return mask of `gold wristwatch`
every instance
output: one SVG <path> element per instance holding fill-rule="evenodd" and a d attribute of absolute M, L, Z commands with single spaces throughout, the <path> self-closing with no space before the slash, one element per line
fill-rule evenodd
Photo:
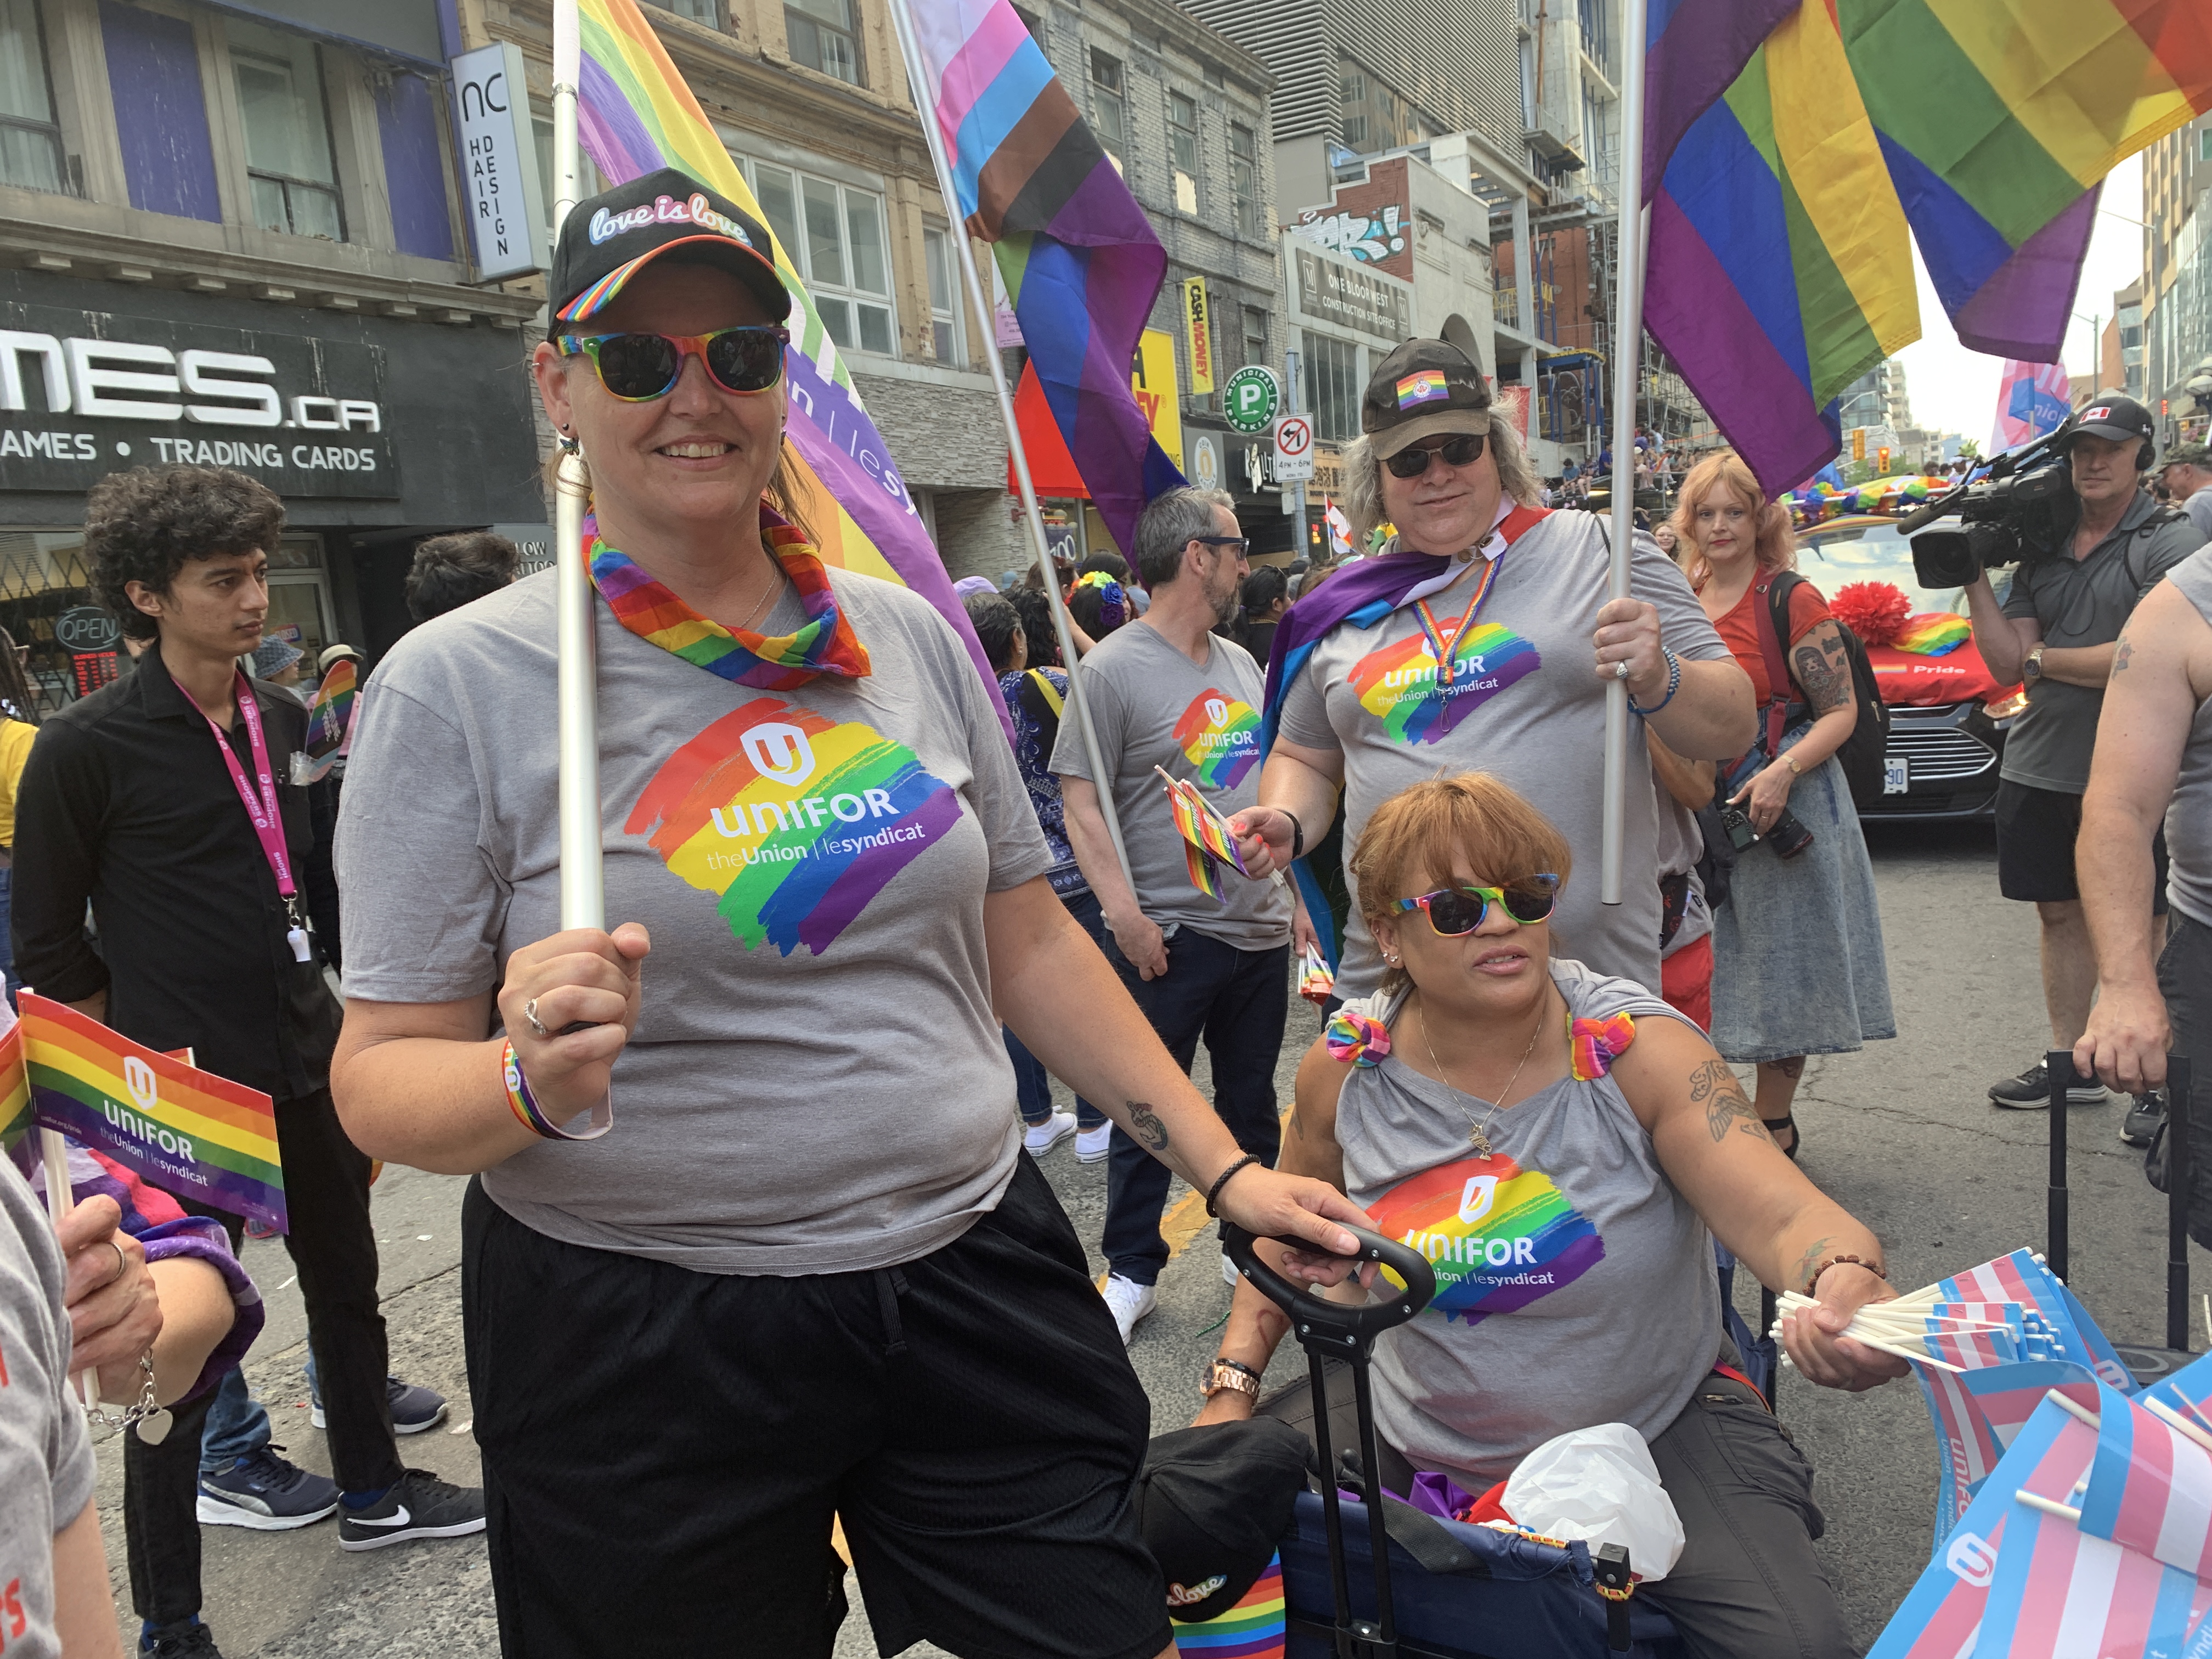
<path fill-rule="evenodd" d="M 2023 679 L 2026 684 L 2033 684 L 2039 680 L 2043 673 L 2042 659 L 2045 647 L 2045 642 L 2039 642 L 2027 654 L 2023 662 Z"/>
<path fill-rule="evenodd" d="M 1218 1392 L 1231 1390 L 1245 1394 L 1256 1401 L 1260 1389 L 1260 1373 L 1249 1366 L 1222 1358 L 1217 1358 L 1207 1364 L 1201 1376 L 1200 1389 L 1202 1397 L 1209 1401 Z"/>

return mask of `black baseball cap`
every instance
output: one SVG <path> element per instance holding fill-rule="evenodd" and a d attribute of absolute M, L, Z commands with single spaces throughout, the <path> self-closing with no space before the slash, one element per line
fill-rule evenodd
<path fill-rule="evenodd" d="M 574 205 L 562 224 L 550 280 L 550 333 L 586 320 L 613 301 L 630 278 L 655 258 L 680 248 L 684 260 L 713 264 L 734 275 L 760 302 L 772 322 L 786 320 L 793 302 L 775 267 L 771 233 L 759 220 L 678 169 L 665 168 L 619 185 Z"/>
<path fill-rule="evenodd" d="M 1187 1428 L 1157 1437 L 1150 1443 L 1134 1498 L 1144 1541 L 1166 1579 L 1167 1612 L 1171 1620 L 1194 1623 L 1216 1618 L 1237 1604 L 1264 1573 L 1290 1523 L 1297 1494 L 1306 1488 L 1310 1444 L 1303 1431 L 1280 1420 L 1258 1418 Z"/>
<path fill-rule="evenodd" d="M 2149 410 L 2137 400 L 2116 393 L 2100 392 L 2071 416 L 2063 434 L 2065 443 L 2085 433 L 2117 443 L 2135 438 L 2148 445 L 2154 442 L 2154 421 Z"/>
<path fill-rule="evenodd" d="M 1361 428 L 1378 459 L 1386 460 L 1420 438 L 1437 434 L 1486 434 L 1490 427 L 1491 392 L 1478 366 L 1460 349 L 1442 339 L 1416 338 L 1405 341 L 1375 368 L 1363 395 L 1360 408 Z"/>

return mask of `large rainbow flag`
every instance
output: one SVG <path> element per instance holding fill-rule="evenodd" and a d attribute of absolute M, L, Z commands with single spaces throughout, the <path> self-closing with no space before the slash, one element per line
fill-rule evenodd
<path fill-rule="evenodd" d="M 1177 465 L 1160 449 L 1133 393 L 1129 376 L 1146 317 L 1165 276 L 1166 254 L 1144 213 L 1008 0 L 930 0 L 910 9 L 926 83 L 915 94 L 943 133 L 962 217 L 973 234 L 991 242 L 1031 360 L 1057 425 L 1109 533 L 1126 555 L 1133 552 L 1136 520 L 1151 497 L 1184 481 Z"/>
<path fill-rule="evenodd" d="M 14 1134 L 32 1125 L 57 1130 L 131 1168 L 152 1185 L 288 1232 L 289 1221 L 271 1098 L 132 1041 L 64 1005 L 27 992 L 20 995 L 21 1022 L 0 1044 L 0 1121 Z M 29 1124 L 21 1123 L 18 1101 L 27 1093 Z"/>
<path fill-rule="evenodd" d="M 2116 163 L 2212 106 L 2212 7 L 2189 0 L 1808 0 L 1778 25 L 1717 101 L 1685 120 L 1703 88 L 1693 76 L 1662 77 L 1662 52 L 1692 0 L 1654 6 L 1646 46 L 1654 99 L 1669 103 L 1646 125 L 1662 141 L 1646 166 L 1651 217 L 1644 323 L 1770 491 L 1808 476 L 1840 449 L 1833 401 L 1849 381 L 1921 334 L 1908 237 L 1916 240 L 1960 339 L 1973 349 L 2040 361 L 2058 355 L 2103 175 Z"/>
<path fill-rule="evenodd" d="M 775 264 L 795 304 L 787 359 L 789 435 L 803 462 L 798 483 L 801 507 L 825 562 L 905 585 L 928 599 L 958 633 L 1000 707 L 996 681 L 885 442 L 865 410 L 850 371 L 779 237 L 774 248 Z M 678 168 L 728 198 L 765 224 L 769 222 L 684 79 L 633 0 L 578 0 L 582 54 L 579 104 L 579 140 L 605 178 L 617 184 L 667 166 Z"/>

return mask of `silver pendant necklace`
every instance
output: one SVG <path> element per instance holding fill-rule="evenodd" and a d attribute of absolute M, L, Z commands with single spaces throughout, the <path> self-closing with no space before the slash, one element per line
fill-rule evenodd
<path fill-rule="evenodd" d="M 1486 1133 L 1491 1121 L 1510 1098 L 1514 1086 L 1532 1054 L 1546 1023 L 1540 1012 L 1527 1048 L 1497 1100 L 1477 1125 L 1471 1112 L 1466 1113 L 1469 1127 L 1469 1143 L 1478 1157 L 1486 1159 L 1493 1156 L 1493 1150 Z M 1424 1042 L 1433 1066 L 1448 1088 L 1467 1098 L 1474 1098 L 1454 1084 L 1434 1051 L 1424 1000 L 1421 1011 Z"/>

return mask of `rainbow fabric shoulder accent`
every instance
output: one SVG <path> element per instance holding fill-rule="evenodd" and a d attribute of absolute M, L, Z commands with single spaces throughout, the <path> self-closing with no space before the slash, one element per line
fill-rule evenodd
<path fill-rule="evenodd" d="M 1391 1036 L 1382 1020 L 1356 1012 L 1343 1006 L 1327 1022 L 1323 1037 L 1329 1055 L 1338 1062 L 1365 1067 L 1376 1066 L 1391 1052 Z"/>
<path fill-rule="evenodd" d="M 599 536 L 595 514 L 586 517 L 582 535 L 591 578 L 621 624 L 631 633 L 724 679 L 759 690 L 794 690 L 820 674 L 860 678 L 871 672 L 867 653 L 838 605 L 823 564 L 799 531 L 762 507 L 763 540 L 799 593 L 810 620 L 795 633 L 776 636 L 731 629 L 702 616 Z"/>
<path fill-rule="evenodd" d="M 1569 1027 L 1572 1078 L 1578 1081 L 1593 1081 L 1607 1074 L 1614 1060 L 1632 1045 L 1635 1033 L 1634 1019 L 1625 1012 L 1603 1019 L 1573 1018 Z"/>

